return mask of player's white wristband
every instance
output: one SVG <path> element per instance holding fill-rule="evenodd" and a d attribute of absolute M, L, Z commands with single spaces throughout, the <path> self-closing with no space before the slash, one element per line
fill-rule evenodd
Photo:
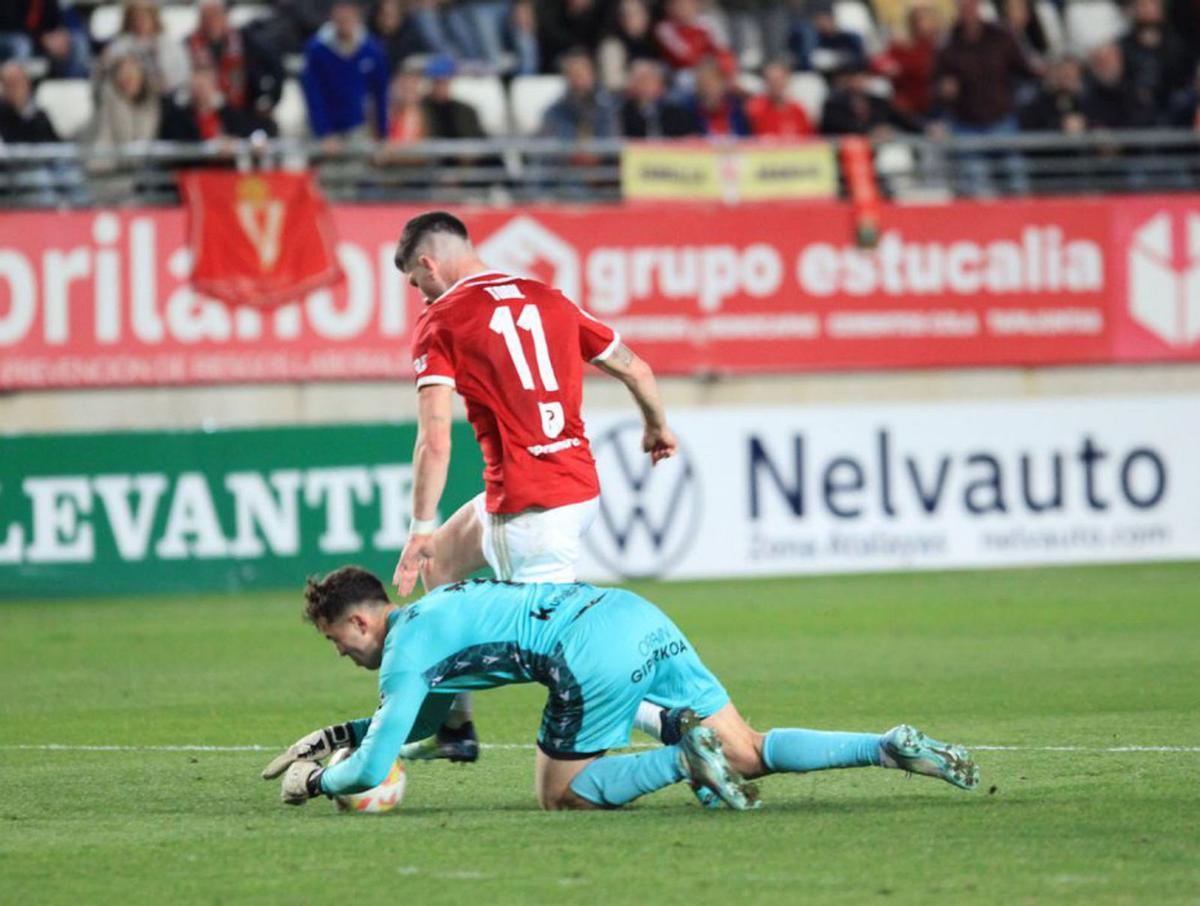
<path fill-rule="evenodd" d="M 422 534 L 431 534 L 437 527 L 437 519 L 427 519 L 423 520 L 414 518 L 410 522 L 409 535 Z"/>

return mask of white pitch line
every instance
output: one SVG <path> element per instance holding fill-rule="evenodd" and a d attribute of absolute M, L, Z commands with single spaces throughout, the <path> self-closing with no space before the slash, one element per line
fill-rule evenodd
<path fill-rule="evenodd" d="M 59 744 L 0 744 L 0 750 L 36 751 L 147 752 L 196 752 L 209 753 L 274 752 L 287 747 L 283 745 L 213 745 L 191 744 L 165 745 L 114 745 L 84 744 L 77 745 Z M 1102 754 L 1154 753 L 1200 753 L 1200 746 L 1142 745 L 1107 747 L 1094 747 L 1073 745 L 1053 746 L 967 745 L 968 749 L 975 751 L 1020 752 L 1072 752 Z M 506 744 L 484 743 L 482 748 L 494 750 L 530 750 L 537 748 L 532 744 Z M 654 748 L 654 743 L 634 743 L 631 748 Z"/>

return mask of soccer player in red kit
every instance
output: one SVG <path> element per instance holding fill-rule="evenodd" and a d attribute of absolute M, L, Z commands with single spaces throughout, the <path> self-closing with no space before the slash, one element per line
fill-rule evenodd
<path fill-rule="evenodd" d="M 415 325 L 412 353 L 418 394 L 418 432 L 413 455 L 412 524 L 392 581 L 402 596 L 411 592 L 419 575 L 427 590 L 464 578 L 487 564 L 499 578 L 522 582 L 574 582 L 582 537 L 598 510 L 599 483 L 580 411 L 584 365 L 588 361 L 623 382 L 636 400 L 644 420 L 643 448 L 655 463 L 674 455 L 678 444 L 668 425 L 652 369 L 621 342 L 617 334 L 549 285 L 493 271 L 477 256 L 464 224 L 451 214 L 434 210 L 407 222 L 395 254 L 395 264 L 424 295 L 428 306 Z M 461 394 L 483 455 L 485 491 L 437 527 L 436 512 L 448 474 L 453 392 Z M 456 723 L 469 728 L 469 707 L 464 701 L 448 719 L 450 752 Z"/>

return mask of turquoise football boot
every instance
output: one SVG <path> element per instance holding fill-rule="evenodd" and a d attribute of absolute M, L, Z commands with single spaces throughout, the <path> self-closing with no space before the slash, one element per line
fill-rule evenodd
<path fill-rule="evenodd" d="M 881 743 L 882 752 L 899 768 L 914 773 L 936 777 L 965 790 L 976 790 L 980 781 L 980 771 L 964 747 L 944 743 L 931 739 L 922 732 L 903 723 L 884 734 Z"/>
<path fill-rule="evenodd" d="M 682 738 L 678 744 L 686 773 L 697 796 L 707 807 L 712 807 L 698 791 L 702 789 L 712 792 L 718 800 L 736 810 L 752 810 L 761 806 L 756 785 L 746 781 L 728 764 L 714 731 L 701 725 L 695 714 L 688 709 L 681 717 Z"/>

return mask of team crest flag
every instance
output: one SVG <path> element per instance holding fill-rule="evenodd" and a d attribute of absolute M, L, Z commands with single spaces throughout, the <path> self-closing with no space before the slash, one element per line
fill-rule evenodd
<path fill-rule="evenodd" d="M 336 239 L 328 206 L 320 194 L 312 173 L 245 173 L 203 170 L 180 173 L 180 185 L 188 210 L 189 245 L 193 255 L 192 283 L 196 291 L 231 304 L 272 307 L 343 279 L 336 255 Z"/>

